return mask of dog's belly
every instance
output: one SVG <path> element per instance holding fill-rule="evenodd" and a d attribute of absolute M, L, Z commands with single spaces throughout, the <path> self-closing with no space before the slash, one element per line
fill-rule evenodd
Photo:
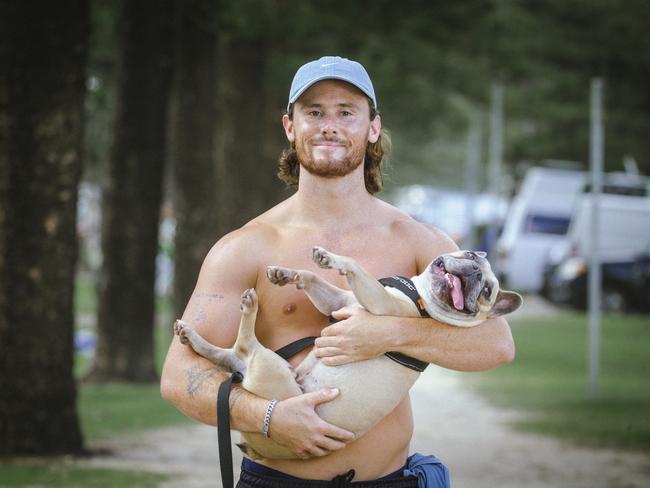
<path fill-rule="evenodd" d="M 372 359 L 336 366 L 327 366 L 316 360 L 310 372 L 299 379 L 302 388 L 305 393 L 319 390 L 324 387 L 338 388 L 341 392 L 335 400 L 317 405 L 317 412 L 325 421 L 354 432 L 358 436 L 364 434 L 395 408 L 404 397 L 419 375 L 419 373 L 403 366 L 384 356 Z"/>

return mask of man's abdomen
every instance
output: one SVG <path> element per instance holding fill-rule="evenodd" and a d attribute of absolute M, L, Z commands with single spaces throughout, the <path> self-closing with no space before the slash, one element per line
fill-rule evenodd
<path fill-rule="evenodd" d="M 356 470 L 355 481 L 375 479 L 392 472 L 404 465 L 408 454 L 409 444 L 413 431 L 413 422 L 410 401 L 408 397 L 366 434 L 343 449 L 323 457 L 317 457 L 306 460 L 265 460 L 260 463 L 298 478 L 328 480 L 351 469 Z"/>

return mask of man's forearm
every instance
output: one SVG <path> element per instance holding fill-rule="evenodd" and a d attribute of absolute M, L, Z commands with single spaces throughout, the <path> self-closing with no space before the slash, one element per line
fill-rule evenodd
<path fill-rule="evenodd" d="M 472 328 L 466 328 L 450 326 L 431 319 L 396 317 L 390 317 L 394 320 L 391 337 L 387 340 L 395 346 L 396 351 L 449 369 L 461 371 L 483 371 L 510 362 L 514 359 L 514 343 L 509 326 L 503 318 L 492 319 Z"/>
<path fill-rule="evenodd" d="M 210 425 L 216 425 L 216 404 L 219 385 L 227 378 L 227 373 L 210 362 L 197 356 L 193 359 L 179 359 L 176 363 L 169 361 L 165 364 L 161 380 L 161 393 L 163 397 L 191 418 Z M 268 400 L 260 398 L 237 385 L 233 385 L 230 397 L 231 428 L 244 432 L 261 432 L 264 415 Z"/>

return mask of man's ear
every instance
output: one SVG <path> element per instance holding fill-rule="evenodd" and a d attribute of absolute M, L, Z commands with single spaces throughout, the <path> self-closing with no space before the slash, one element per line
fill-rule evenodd
<path fill-rule="evenodd" d="M 493 318 L 508 314 L 518 309 L 523 304 L 523 298 L 518 293 L 510 291 L 503 291 L 499 290 L 496 301 L 492 308 L 488 314 L 488 318 Z"/>
<path fill-rule="evenodd" d="M 293 129 L 293 122 L 287 114 L 284 114 L 282 118 L 282 122 L 285 132 L 286 136 L 289 141 L 289 142 L 294 143 L 295 141 L 295 137 Z"/>
<path fill-rule="evenodd" d="M 368 143 L 376 143 L 379 138 L 381 131 L 381 117 L 378 113 L 371 122 L 370 127 L 368 138 Z"/>

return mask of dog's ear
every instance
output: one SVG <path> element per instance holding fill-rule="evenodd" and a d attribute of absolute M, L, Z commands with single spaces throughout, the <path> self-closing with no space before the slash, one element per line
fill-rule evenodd
<path fill-rule="evenodd" d="M 518 293 L 504 290 L 499 290 L 495 303 L 488 314 L 488 318 L 492 318 L 501 316 L 512 312 L 518 309 L 522 305 L 523 301 L 522 297 Z"/>

